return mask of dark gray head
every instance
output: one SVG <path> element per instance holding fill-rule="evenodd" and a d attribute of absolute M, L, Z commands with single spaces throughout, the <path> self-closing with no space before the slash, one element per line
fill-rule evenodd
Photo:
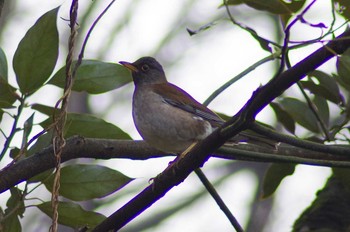
<path fill-rule="evenodd" d="M 135 85 L 152 84 L 166 83 L 167 82 L 164 71 L 162 67 L 157 60 L 152 57 L 143 57 L 132 63 L 131 63 L 123 61 L 118 62 L 127 68 L 132 71 L 132 75 Z"/>

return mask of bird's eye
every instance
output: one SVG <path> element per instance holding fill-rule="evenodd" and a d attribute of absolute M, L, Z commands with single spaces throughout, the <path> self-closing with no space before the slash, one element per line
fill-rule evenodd
<path fill-rule="evenodd" d="M 141 69 L 143 70 L 141 71 L 148 71 L 149 70 L 149 66 L 147 64 L 143 64 L 145 65 L 142 65 Z"/>

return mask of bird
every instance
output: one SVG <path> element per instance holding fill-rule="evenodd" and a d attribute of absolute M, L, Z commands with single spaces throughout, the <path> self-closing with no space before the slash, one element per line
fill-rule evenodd
<path fill-rule="evenodd" d="M 204 139 L 216 129 L 226 122 L 217 114 L 196 100 L 184 90 L 168 81 L 162 66 L 155 58 L 146 56 L 139 59 L 134 62 L 119 61 L 119 63 L 131 71 L 134 84 L 134 91 L 132 101 L 132 117 L 137 130 L 143 139 L 151 146 L 161 151 L 178 154 L 185 151 L 199 141 Z M 237 135 L 232 139 L 236 142 L 246 142 L 249 138 L 244 135 Z"/>

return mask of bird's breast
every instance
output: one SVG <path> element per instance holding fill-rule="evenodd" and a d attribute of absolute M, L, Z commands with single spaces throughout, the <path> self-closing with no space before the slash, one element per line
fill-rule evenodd
<path fill-rule="evenodd" d="M 209 122 L 200 117 L 194 115 L 181 109 L 168 104 L 163 99 L 160 95 L 148 89 L 136 89 L 133 96 L 133 117 L 136 128 L 145 141 L 149 143 L 152 146 L 162 151 L 171 152 L 181 152 L 183 151 L 194 142 L 203 139 L 212 132 L 212 128 Z"/>

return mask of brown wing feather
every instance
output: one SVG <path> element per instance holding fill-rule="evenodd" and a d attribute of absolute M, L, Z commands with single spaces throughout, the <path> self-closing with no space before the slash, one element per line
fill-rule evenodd
<path fill-rule="evenodd" d="M 187 112 L 191 113 L 208 121 L 213 125 L 211 126 L 217 127 L 223 124 L 224 120 L 219 117 L 219 116 L 203 105 L 197 101 L 182 89 L 172 84 L 169 83 L 165 84 L 157 84 L 153 85 L 153 91 L 163 97 L 164 101 L 173 106 L 181 109 Z"/>

